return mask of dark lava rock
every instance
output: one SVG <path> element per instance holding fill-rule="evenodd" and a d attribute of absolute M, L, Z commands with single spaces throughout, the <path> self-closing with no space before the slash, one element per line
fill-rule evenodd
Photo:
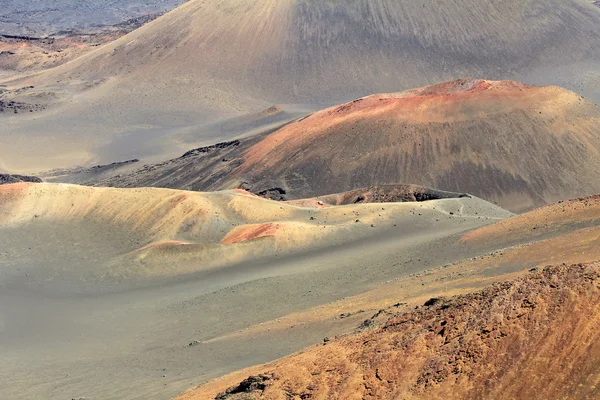
<path fill-rule="evenodd" d="M 261 375 L 250 376 L 244 380 L 239 383 L 239 385 L 230 387 L 226 391 L 219 394 L 215 397 L 215 400 L 226 400 L 236 398 L 238 394 L 249 394 L 255 392 L 263 392 L 269 383 L 274 377 L 270 374 L 259 374 Z"/>
<path fill-rule="evenodd" d="M 8 174 L 0 174 L 0 185 L 4 184 L 8 184 L 20 182 L 26 182 L 41 183 L 42 181 L 41 179 L 35 176 L 14 175 Z"/>
<path fill-rule="evenodd" d="M 432 306 L 440 302 L 443 299 L 437 298 L 432 298 L 428 300 L 424 303 L 424 306 Z"/>

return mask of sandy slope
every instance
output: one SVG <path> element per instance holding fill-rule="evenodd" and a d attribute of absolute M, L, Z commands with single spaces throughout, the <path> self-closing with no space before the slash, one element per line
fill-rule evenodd
<path fill-rule="evenodd" d="M 194 385 L 252 365 L 268 362 L 330 337 L 354 330 L 365 317 L 400 301 L 410 303 L 441 292 L 457 293 L 495 281 L 528 268 L 562 260 L 584 262 L 599 256 L 597 202 L 594 198 L 565 203 L 513 218 L 495 228 L 474 229 L 511 215 L 477 198 L 451 198 L 415 203 L 381 203 L 303 207 L 267 200 L 239 191 L 201 193 L 162 189 L 123 189 L 82 187 L 77 185 L 20 183 L 0 186 L 0 240 L 5 246 L 0 253 L 0 349 L 4 357 L 0 369 L 3 397 L 21 399 L 99 397 L 106 399 L 166 398 Z M 548 225 L 546 230 L 519 237 L 517 243 L 496 233 L 508 226 L 518 226 L 522 219 Z M 238 374 L 206 388 L 220 391 L 246 377 Z"/>
<path fill-rule="evenodd" d="M 2 136 L 11 147 L 0 155 L 9 170 L 25 170 L 33 161 L 20 138 L 37 134 L 45 156 L 38 166 L 44 168 L 71 166 L 75 163 L 119 161 L 102 159 L 98 147 L 125 135 L 137 134 L 139 138 L 160 136 L 171 142 L 170 130 L 257 110 L 279 103 L 302 103 L 319 104 L 345 101 L 372 93 L 396 91 L 466 76 L 494 79 L 515 79 L 532 76 L 542 83 L 561 83 L 570 88 L 579 88 L 580 76 L 571 76 L 570 66 L 587 64 L 586 72 L 597 75 L 600 9 L 582 0 L 502 1 L 443 1 L 432 7 L 409 0 L 347 1 L 264 0 L 251 2 L 239 0 L 193 0 L 118 40 L 48 72 L 7 83 L 9 89 L 32 85 L 36 90 L 14 96 L 15 100 L 58 103 L 59 107 L 39 113 L 2 117 L 8 128 Z M 148 149 L 130 146 L 124 159 L 153 155 Z M 232 135 L 225 132 L 220 139 L 227 140 Z M 75 146 L 69 146 L 76 137 L 81 138 Z M 51 156 L 58 151 L 64 158 Z"/>
<path fill-rule="evenodd" d="M 516 212 L 522 211 L 563 199 L 600 192 L 597 172 L 600 168 L 600 108 L 573 92 L 556 87 L 538 87 L 511 81 L 490 81 L 467 79 L 391 94 L 374 95 L 320 111 L 266 135 L 253 137 L 218 149 L 180 158 L 103 181 L 97 184 L 126 187 L 155 186 L 203 190 L 243 187 L 255 193 L 278 188 L 285 199 L 300 199 L 376 185 L 411 183 L 456 192 L 470 193 Z"/>
<path fill-rule="evenodd" d="M 238 191 L 202 193 L 160 189 L 122 189 L 82 187 L 77 185 L 20 183 L 0 186 L 0 291 L 0 350 L 3 355 L 0 375 L 11 381 L 2 381 L 1 398 L 56 399 L 84 397 L 110 399 L 167 398 L 195 384 L 253 364 L 269 361 L 313 343 L 321 329 L 291 340 L 288 336 L 251 345 L 224 343 L 188 346 L 192 341 L 206 341 L 293 312 L 357 294 L 377 283 L 457 259 L 462 253 L 456 244 L 462 233 L 511 214 L 476 198 L 454 198 L 417 203 L 360 204 L 326 208 L 302 207 L 263 199 Z"/>

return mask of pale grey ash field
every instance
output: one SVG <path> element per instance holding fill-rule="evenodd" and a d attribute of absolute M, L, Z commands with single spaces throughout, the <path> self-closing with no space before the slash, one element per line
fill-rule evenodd
<path fill-rule="evenodd" d="M 600 85 L 600 3 L 587 0 L 374 0 L 338 0 L 40 1 L 0 1 L 0 399 L 217 399 L 600 399 Z"/>

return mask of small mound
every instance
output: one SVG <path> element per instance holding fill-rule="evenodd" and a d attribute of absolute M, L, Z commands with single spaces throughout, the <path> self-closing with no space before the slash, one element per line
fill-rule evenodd
<path fill-rule="evenodd" d="M 437 190 L 416 185 L 383 185 L 369 188 L 362 188 L 342 193 L 334 194 L 308 199 L 296 200 L 288 201 L 288 203 L 304 206 L 342 205 L 366 203 L 416 202 L 454 198 L 460 198 L 471 197 L 470 195 L 458 193 Z"/>
<path fill-rule="evenodd" d="M 284 111 L 281 106 L 277 105 L 274 105 L 264 110 L 259 113 L 259 116 L 270 116 L 278 114 L 284 112 Z"/>

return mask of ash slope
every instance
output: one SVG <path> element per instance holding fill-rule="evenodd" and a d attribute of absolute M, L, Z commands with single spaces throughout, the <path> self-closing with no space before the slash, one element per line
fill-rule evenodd
<path fill-rule="evenodd" d="M 238 89 L 231 93 L 274 103 L 318 103 L 396 88 L 404 88 L 442 80 L 457 73 L 497 77 L 500 72 L 535 68 L 539 65 L 567 63 L 592 56 L 599 37 L 595 27 L 600 18 L 598 9 L 581 2 L 548 0 L 524 5 L 520 2 L 443 2 L 432 8 L 409 1 L 391 2 L 386 0 L 351 2 L 347 1 L 323 2 L 263 0 L 251 3 L 235 0 L 222 2 L 194 0 L 104 48 L 54 72 L 52 76 L 72 75 L 73 79 L 101 79 L 118 77 L 123 85 L 149 87 L 147 80 L 161 87 L 173 82 L 181 94 L 204 87 L 213 91 L 219 87 L 207 86 L 206 77 L 216 83 L 229 83 Z"/>
<path fill-rule="evenodd" d="M 121 38 L 73 61 L 45 73 L 7 83 L 10 89 L 34 85 L 36 90 L 10 100 L 25 101 L 57 96 L 58 108 L 34 115 L 20 115 L 4 118 L 10 125 L 11 139 L 16 141 L 42 131 L 58 143 L 74 136 L 86 134 L 86 140 L 110 142 L 120 135 L 193 125 L 282 103 L 333 104 L 371 93 L 395 91 L 466 76 L 476 76 L 494 79 L 519 79 L 526 75 L 545 76 L 543 84 L 556 83 L 563 73 L 535 74 L 540 69 L 558 71 L 575 63 L 588 63 L 597 69 L 600 51 L 600 9 L 579 0 L 503 1 L 441 1 L 432 6 L 409 0 L 348 1 L 264 0 L 249 2 L 241 0 L 192 0 L 160 18 Z M 117 160 L 98 160 L 98 149 L 82 140 L 81 147 L 87 146 L 87 158 L 63 145 L 61 159 L 47 158 L 48 168 L 68 167 L 71 160 L 101 163 Z M 12 146 L 0 155 L 13 169 L 26 168 L 13 153 L 23 158 L 27 153 Z M 141 150 L 133 148 L 123 158 L 145 157 Z M 224 134 L 222 140 L 232 138 Z"/>
<path fill-rule="evenodd" d="M 391 317 L 383 327 L 357 335 L 345 337 L 263 367 L 261 373 L 219 394 L 199 388 L 177 398 L 183 400 L 212 398 L 222 400 L 248 399 L 321 398 L 335 399 L 374 398 L 445 399 L 449 398 L 498 399 L 597 398 L 597 366 L 600 355 L 598 324 L 600 297 L 600 263 L 589 264 L 548 268 L 519 279 L 495 285 L 473 294 L 432 300 L 416 311 L 399 313 Z"/>
<path fill-rule="evenodd" d="M 572 92 L 556 87 L 537 87 L 510 81 L 489 81 L 468 79 L 450 82 L 395 94 L 375 95 L 320 111 L 271 133 L 196 151 L 161 164 L 147 166 L 137 171 L 101 181 L 95 184 L 124 187 L 159 186 L 197 190 L 211 190 L 235 187 L 242 187 L 256 193 L 277 189 L 288 200 L 313 197 L 375 185 L 410 183 L 456 192 L 470 193 L 513 211 L 522 211 L 563 199 L 600 192 L 597 172 L 600 167 L 600 108 Z"/>

